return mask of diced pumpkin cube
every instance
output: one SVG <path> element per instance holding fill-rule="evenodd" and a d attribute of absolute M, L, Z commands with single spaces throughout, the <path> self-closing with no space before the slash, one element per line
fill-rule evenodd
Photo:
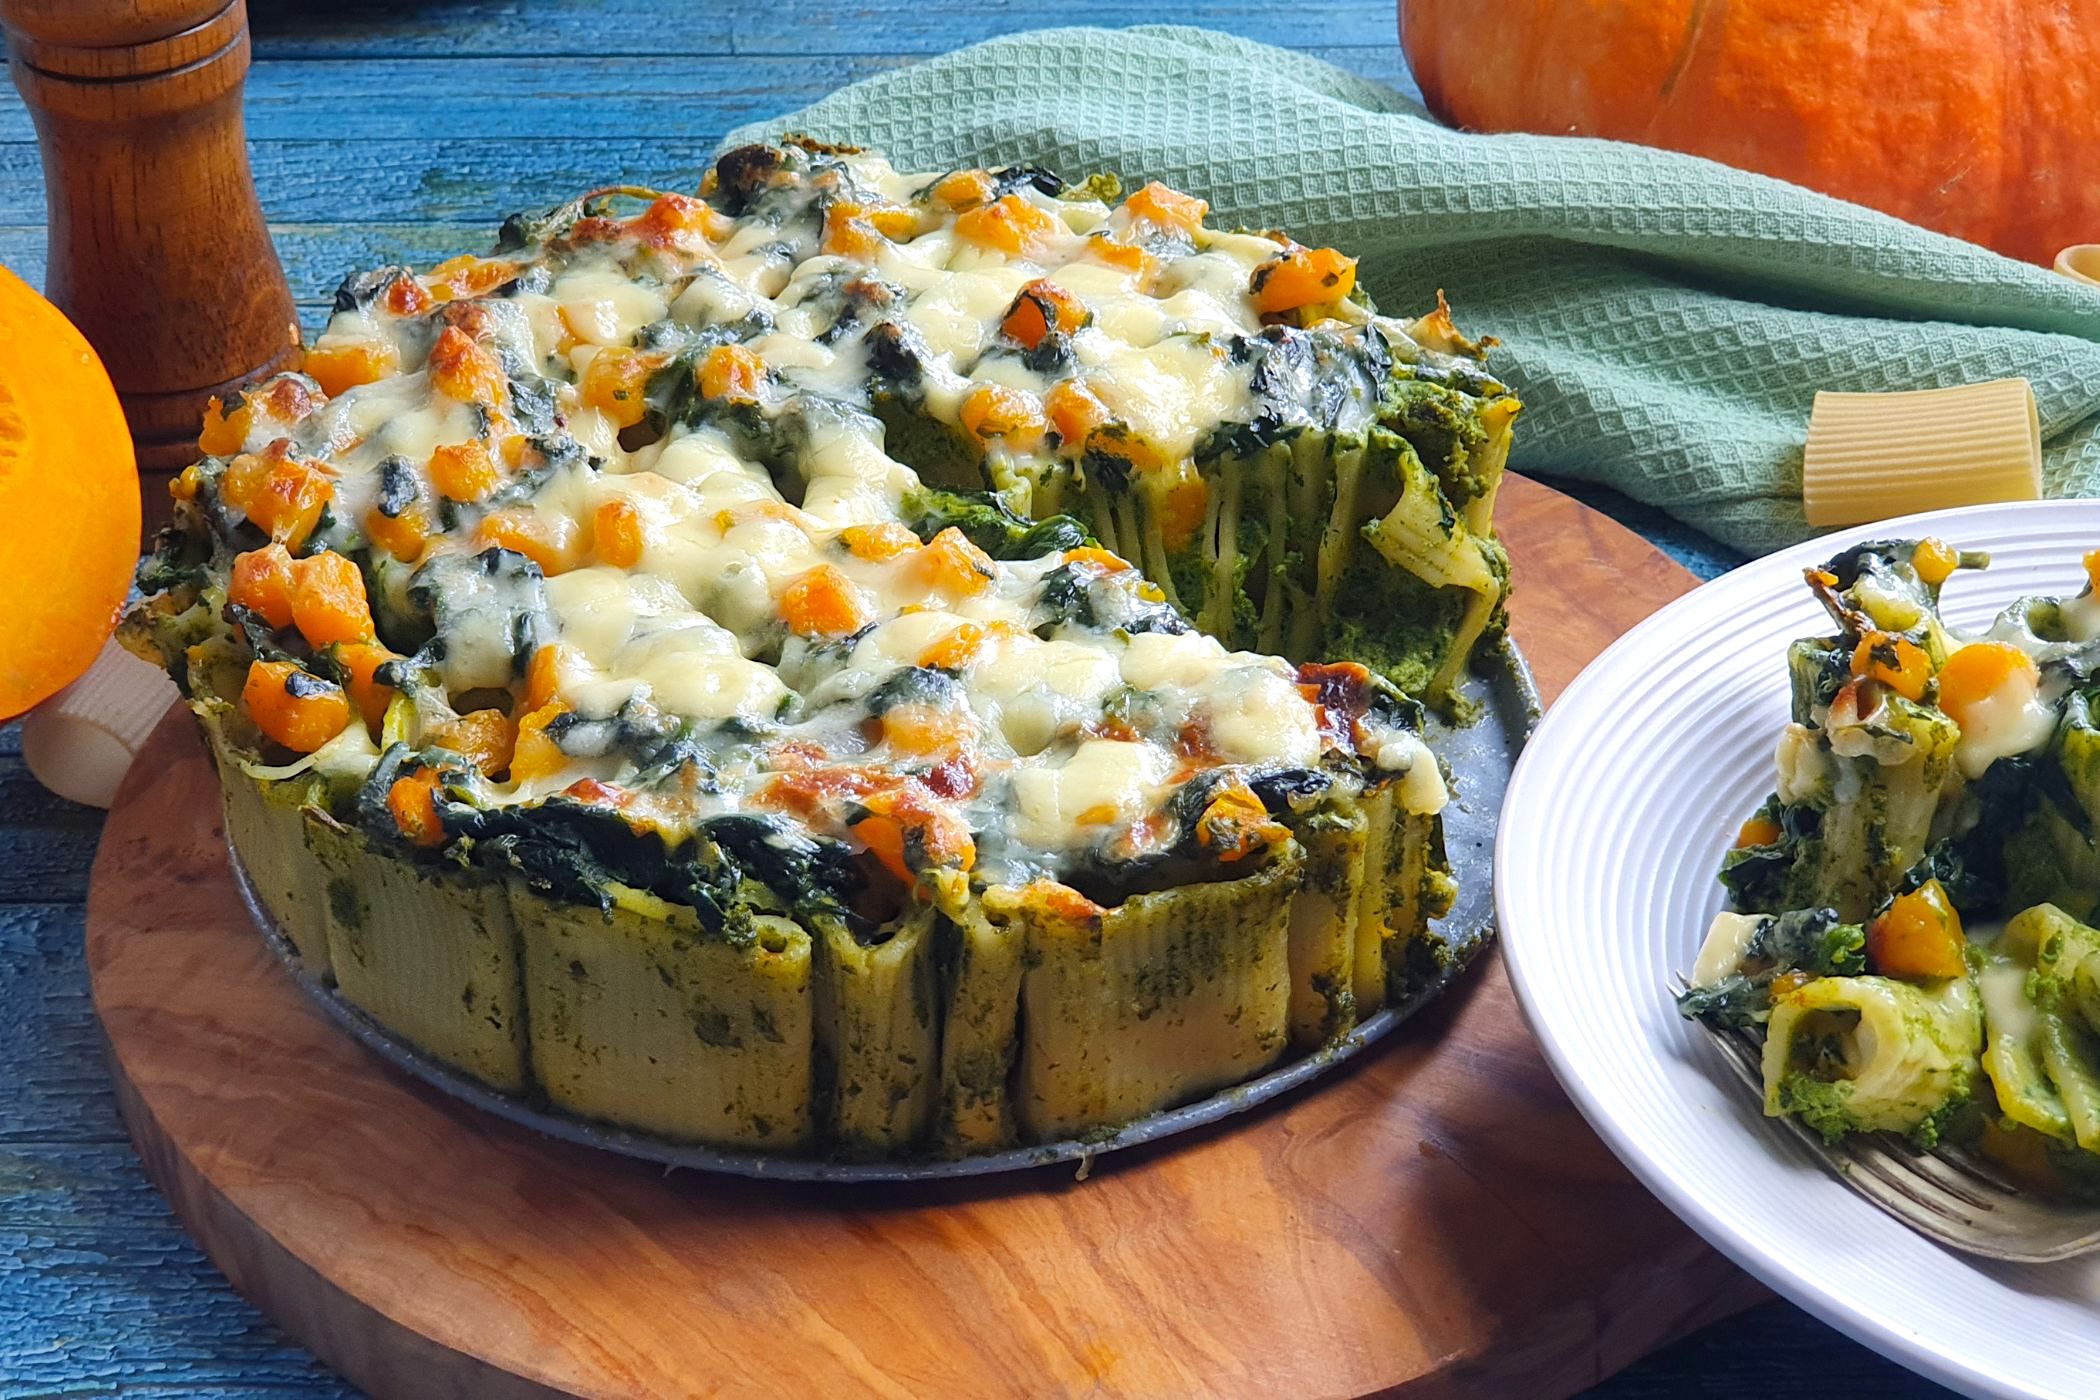
<path fill-rule="evenodd" d="M 867 211 L 861 205 L 848 201 L 836 201 L 826 209 L 819 250 L 830 255 L 866 260 L 874 257 L 886 244 L 884 237 L 865 216 Z"/>
<path fill-rule="evenodd" d="M 381 665 L 398 658 L 396 653 L 376 641 L 356 641 L 337 645 L 334 652 L 335 659 L 347 674 L 346 688 L 369 729 L 375 733 L 380 729 L 387 707 L 396 692 L 378 680 L 376 673 Z"/>
<path fill-rule="evenodd" d="M 426 361 L 432 387 L 456 401 L 497 406 L 504 401 L 508 382 L 494 356 L 455 326 L 447 326 L 437 337 Z"/>
<path fill-rule="evenodd" d="M 1104 233 L 1095 233 L 1087 239 L 1082 251 L 1089 258 L 1131 273 L 1141 289 L 1149 286 L 1158 270 L 1157 259 L 1141 247 L 1110 237 Z"/>
<path fill-rule="evenodd" d="M 198 443 L 199 451 L 208 456 L 230 456 L 243 450 L 253 417 L 253 410 L 243 397 L 235 395 L 231 409 L 216 395 L 209 399 Z"/>
<path fill-rule="evenodd" d="M 1177 553 L 1187 547 L 1208 519 L 1209 487 L 1192 463 L 1183 462 L 1171 478 L 1157 478 L 1152 504 L 1157 515 L 1162 542 L 1169 553 Z"/>
<path fill-rule="evenodd" d="M 647 415 L 646 387 L 649 379 L 660 363 L 660 357 L 617 347 L 601 349 L 589 360 L 582 377 L 581 392 L 584 402 L 602 412 L 615 426 L 623 429 L 640 423 Z"/>
<path fill-rule="evenodd" d="M 252 661 L 241 695 L 241 706 L 263 734 L 282 747 L 301 753 L 313 752 L 341 732 L 352 721 L 351 704 L 343 689 L 331 681 L 305 671 L 290 661 Z"/>
<path fill-rule="evenodd" d="M 273 539 L 296 551 L 315 527 L 334 490 L 332 480 L 319 466 L 291 458 L 280 446 L 267 453 L 236 456 L 221 482 L 221 499 L 244 512 L 248 518 Z"/>
<path fill-rule="evenodd" d="M 1910 701 L 1921 701 L 1932 676 L 1931 659 L 1921 648 L 1904 638 L 1883 633 L 1871 633 L 1863 636 L 1855 648 L 1851 661 L 1854 674 L 1872 679 L 1886 685 Z"/>
<path fill-rule="evenodd" d="M 1013 256 L 1020 256 L 1037 251 L 1053 236 L 1068 231 L 1065 224 L 1054 215 L 1016 194 L 1008 194 L 990 203 L 971 208 L 958 215 L 954 226 L 957 236 L 966 241 Z"/>
<path fill-rule="evenodd" d="M 764 376 L 764 366 L 757 355 L 742 345 L 728 344 L 713 347 L 703 359 L 698 370 L 699 388 L 704 397 L 717 400 L 752 401 L 756 399 Z"/>
<path fill-rule="evenodd" d="M 386 310 L 398 317 L 416 316 L 426 312 L 435 304 L 435 300 L 418 279 L 412 276 L 400 276 L 388 285 L 381 299 Z"/>
<path fill-rule="evenodd" d="M 954 171 L 938 180 L 931 189 L 931 199 L 937 207 L 953 210 L 964 210 L 988 203 L 993 197 L 995 184 L 988 172 L 980 169 Z"/>
<path fill-rule="evenodd" d="M 1268 316 L 1311 306 L 1326 305 L 1345 299 L 1354 288 L 1356 261 L 1330 248 L 1311 249 L 1293 246 L 1254 269 L 1249 286 L 1258 311 Z"/>
<path fill-rule="evenodd" d="M 733 225 L 703 200 L 677 193 L 668 193 L 661 196 L 633 220 L 633 228 L 641 243 L 656 249 L 696 255 L 710 251 L 711 241 L 726 235 Z"/>
<path fill-rule="evenodd" d="M 430 742 L 460 755 L 493 779 L 510 766 L 517 738 L 517 731 L 510 718 L 500 710 L 491 708 L 470 712 L 436 727 L 429 736 Z"/>
<path fill-rule="evenodd" d="M 1960 560 L 1959 552 L 1942 540 L 1929 537 L 1920 541 L 1914 548 L 1911 561 L 1914 569 L 1925 583 L 1934 586 L 1941 584 L 1957 570 Z"/>
<path fill-rule="evenodd" d="M 978 386 L 964 401 L 959 411 L 961 426 L 981 443 L 1001 439 L 1013 450 L 1026 451 L 1040 444 L 1047 426 L 1041 400 L 1026 391 L 996 384 Z"/>
<path fill-rule="evenodd" d="M 626 498 L 616 498 L 602 503 L 593 514 L 593 549 L 600 561 L 611 567 L 627 570 L 639 564 L 647 544 L 646 526 L 640 510 Z"/>
<path fill-rule="evenodd" d="M 341 554 L 325 551 L 297 562 L 293 569 L 293 587 L 290 600 L 294 623 L 310 644 L 318 649 L 335 643 L 370 640 L 375 631 L 363 576 L 356 564 Z"/>
<path fill-rule="evenodd" d="M 1939 674 L 1939 707 L 1958 724 L 1967 728 L 1977 707 L 2006 690 L 2009 682 L 2031 696 L 2041 680 L 2035 661 L 2022 649 L 2004 642 L 1979 641 L 1954 650 Z"/>
<path fill-rule="evenodd" d="M 513 550 L 530 558 L 549 578 L 566 572 L 578 563 L 573 524 L 565 517 L 521 505 L 493 511 L 480 522 L 475 535 L 476 550 L 496 547 Z"/>
<path fill-rule="evenodd" d="M 919 552 L 913 561 L 921 579 L 932 588 L 956 597 L 973 596 L 991 587 L 996 578 L 996 568 L 990 557 L 952 525 L 943 530 Z"/>
<path fill-rule="evenodd" d="M 1208 212 L 1208 204 L 1201 199 L 1178 192 L 1163 184 L 1153 180 L 1125 200 L 1125 206 L 1134 220 L 1142 221 L 1163 229 L 1192 233 L 1199 229 Z"/>
<path fill-rule="evenodd" d="M 412 844 L 424 847 L 442 846 L 446 838 L 441 819 L 436 809 L 435 794 L 440 781 L 438 771 L 422 769 L 410 775 L 396 779 L 389 787 L 386 803 L 389 812 L 402 836 Z"/>
<path fill-rule="evenodd" d="M 526 714 L 519 722 L 509 766 L 509 778 L 512 783 L 534 781 L 558 772 L 569 761 L 555 740 L 546 733 L 547 726 L 570 708 L 564 701 L 554 699 Z"/>
<path fill-rule="evenodd" d="M 835 567 L 820 564 L 802 573 L 789 583 L 780 596 L 781 616 L 790 630 L 800 635 L 838 637 L 853 634 L 873 619 L 873 610 L 858 587 Z"/>
<path fill-rule="evenodd" d="M 325 339 L 305 354 L 303 369 L 331 399 L 351 388 L 375 382 L 397 371 L 399 363 L 398 352 L 390 342 L 375 340 L 348 340 L 330 343 Z"/>
<path fill-rule="evenodd" d="M 463 503 L 478 502 L 494 492 L 503 481 L 503 474 L 484 441 L 476 438 L 464 442 L 439 445 L 430 454 L 428 469 L 432 485 L 444 498 Z"/>
<path fill-rule="evenodd" d="M 1038 279 L 1023 287 L 1002 319 L 1001 328 L 1007 337 L 1025 349 L 1034 350 L 1053 334 L 1069 335 L 1084 327 L 1091 318 L 1087 308 L 1077 297 L 1048 279 Z"/>
<path fill-rule="evenodd" d="M 899 703 L 885 711 L 880 720 L 883 738 L 896 752 L 917 757 L 954 753 L 966 747 L 976 736 L 976 725 L 970 710 L 962 705 L 953 707 L 919 703 Z"/>
<path fill-rule="evenodd" d="M 237 555 L 232 567 L 227 594 L 228 601 L 245 608 L 262 618 L 274 629 L 284 628 L 293 622 L 294 561 L 283 546 L 273 542 L 261 549 Z"/>
<path fill-rule="evenodd" d="M 840 531 L 839 540 L 854 558 L 872 562 L 881 562 L 920 548 L 920 540 L 907 526 L 892 522 L 882 522 L 873 524 L 849 526 Z"/>
<path fill-rule="evenodd" d="M 420 560 L 433 533 L 430 520 L 420 505 L 412 505 L 396 516 L 389 516 L 376 508 L 368 513 L 364 522 L 366 534 L 371 541 L 398 559 L 411 564 Z"/>
<path fill-rule="evenodd" d="M 1871 969 L 1884 976 L 1912 979 L 1934 979 L 1964 976 L 1967 972 L 1966 941 L 1960 917 L 1937 879 L 1933 879 L 1894 899 L 1889 908 L 1870 922 L 1866 931 L 1866 952 Z"/>
<path fill-rule="evenodd" d="M 556 642 L 537 647 L 528 665 L 525 688 L 520 708 L 525 712 L 537 711 L 558 700 L 562 692 L 582 668 L 582 657 L 571 644 Z"/>
<path fill-rule="evenodd" d="M 1083 449 L 1090 434 L 1110 421 L 1110 414 L 1105 404 L 1082 381 L 1062 380 L 1051 387 L 1043 400 L 1051 426 L 1058 435 L 1060 449 L 1075 453 Z"/>

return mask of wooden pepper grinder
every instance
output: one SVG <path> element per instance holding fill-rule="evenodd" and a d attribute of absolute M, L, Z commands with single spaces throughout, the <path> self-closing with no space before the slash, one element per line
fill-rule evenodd
<path fill-rule="evenodd" d="M 167 477 L 197 458 L 196 441 L 207 401 L 258 377 L 296 364 L 300 342 L 294 303 L 259 207 L 246 152 L 241 98 L 251 54 L 245 0 L 0 0 L 14 79 L 36 122 L 46 182 L 49 219 L 46 295 L 75 322 L 100 354 L 117 388 L 135 441 L 148 536 L 168 515 Z"/>

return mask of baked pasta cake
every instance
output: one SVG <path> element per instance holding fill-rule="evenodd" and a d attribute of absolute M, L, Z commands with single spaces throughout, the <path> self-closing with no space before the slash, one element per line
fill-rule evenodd
<path fill-rule="evenodd" d="M 803 141 L 727 152 L 694 196 L 612 188 L 506 226 L 492 255 L 352 276 L 303 365 L 215 408 L 125 634 L 169 667 L 209 735 L 224 783 L 227 829 L 262 902 L 308 966 L 401 1040 L 498 1090 L 668 1138 L 802 1154 L 958 1154 L 1106 1129 L 1325 1045 L 1447 957 L 1431 926 L 1454 897 L 1440 837 L 1447 776 L 1422 740 L 1424 703 L 1452 710 L 1468 655 L 1502 628 L 1508 569 L 1490 520 L 1517 404 L 1442 310 L 1410 322 L 1379 316 L 1336 251 L 1206 226 L 1202 200 L 1102 177 L 1071 187 L 1039 168 L 901 175 L 873 154 Z"/>

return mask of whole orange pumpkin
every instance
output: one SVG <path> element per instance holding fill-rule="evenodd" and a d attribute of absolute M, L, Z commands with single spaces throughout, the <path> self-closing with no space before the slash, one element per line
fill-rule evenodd
<path fill-rule="evenodd" d="M 2100 31 L 2090 3 L 2055 0 L 1400 0 L 1402 46 L 1433 112 L 1467 129 L 1598 136 L 1676 149 L 1797 182 L 2028 260 L 2047 263 L 2066 244 L 2100 241 Z"/>

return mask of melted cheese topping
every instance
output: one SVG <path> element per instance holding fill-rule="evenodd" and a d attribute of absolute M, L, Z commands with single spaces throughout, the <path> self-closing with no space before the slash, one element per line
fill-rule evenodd
<path fill-rule="evenodd" d="M 2030 753 L 2048 744 L 2059 722 L 2056 707 L 2044 701 L 2036 674 L 2015 668 L 1991 693 L 1969 703 L 1963 710 L 1955 759 L 1964 776 L 1974 782 L 1998 759 Z"/>
<path fill-rule="evenodd" d="M 618 803 L 674 750 L 691 779 L 644 804 L 659 826 L 744 810 L 783 812 L 835 836 L 903 811 L 913 865 L 976 864 L 985 879 L 1021 879 L 1089 854 L 1144 855 L 1177 834 L 1165 815 L 1180 787 L 1212 769 L 1307 770 L 1346 787 L 1398 779 L 1408 811 L 1433 814 L 1448 797 L 1439 766 L 1409 727 L 1366 714 L 1330 714 L 1286 661 L 1238 652 L 1187 628 L 1138 573 L 1099 550 L 998 562 L 951 530 L 927 540 L 897 531 L 923 487 L 911 465 L 933 440 L 976 445 L 1025 511 L 1030 486 L 1101 466 L 1099 443 L 1112 440 L 1141 491 L 1178 490 L 1206 438 L 1260 416 L 1342 430 L 1366 421 L 1366 391 L 1322 392 L 1300 371 L 1263 377 L 1265 348 L 1316 345 L 1318 362 L 1358 367 L 1346 385 L 1373 383 L 1393 361 L 1435 358 L 1396 323 L 1339 299 L 1296 328 L 1279 328 L 1257 307 L 1256 274 L 1290 252 L 1275 236 L 1216 233 L 1189 213 L 1056 193 L 1033 172 L 903 176 L 872 155 L 753 149 L 725 159 L 711 198 L 662 197 L 634 218 L 572 207 L 497 256 L 353 278 L 308 362 L 312 376 L 264 385 L 225 418 L 244 440 L 200 468 L 221 538 L 243 541 L 242 518 L 286 536 L 236 484 L 264 458 L 309 464 L 326 480 L 327 508 L 302 543 L 366 560 L 382 636 L 406 651 L 407 744 L 426 748 L 457 709 L 501 691 L 536 747 L 473 781 L 474 801 L 491 808 L 569 797 Z"/>

